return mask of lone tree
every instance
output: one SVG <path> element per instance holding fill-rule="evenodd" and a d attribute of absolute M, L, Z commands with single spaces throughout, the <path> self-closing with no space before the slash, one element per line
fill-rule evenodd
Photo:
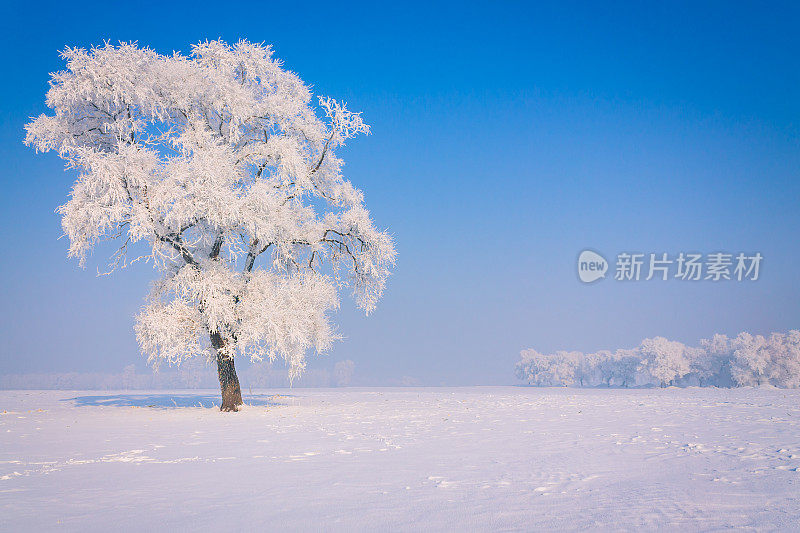
<path fill-rule="evenodd" d="M 297 75 L 282 68 L 269 46 L 241 41 L 233 46 L 213 40 L 195 45 L 189 55 L 162 55 L 134 43 L 108 44 L 88 50 L 67 47 L 61 54 L 67 69 L 52 75 L 46 101 L 55 114 L 36 117 L 26 127 L 26 143 L 41 151 L 56 151 L 68 168 L 80 171 L 68 202 L 59 208 L 63 228 L 70 241 L 69 254 L 84 265 L 86 256 L 101 239 L 119 239 L 121 245 L 111 258 L 109 272 L 143 258 L 165 273 L 154 285 L 135 323 L 137 338 L 150 363 L 178 364 L 187 358 L 208 356 L 217 363 L 223 411 L 236 411 L 242 400 L 233 358 L 238 354 L 254 360 L 284 358 L 292 379 L 304 370 L 307 350 L 325 351 L 337 337 L 329 319 L 339 304 L 338 289 L 348 285 L 358 306 L 368 314 L 381 296 L 396 255 L 391 236 L 375 228 L 358 189 L 341 176 L 343 163 L 334 152 L 349 139 L 370 130 L 358 114 L 329 98 L 316 98 Z M 142 253 L 127 253 L 136 242 Z"/>

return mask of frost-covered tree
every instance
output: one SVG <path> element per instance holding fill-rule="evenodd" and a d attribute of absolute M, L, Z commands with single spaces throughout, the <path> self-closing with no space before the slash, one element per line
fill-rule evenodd
<path fill-rule="evenodd" d="M 554 383 L 566 386 L 572 385 L 576 382 L 578 371 L 583 354 L 577 351 L 557 351 L 554 356 L 551 365 L 551 371 L 553 375 L 553 379 Z"/>
<path fill-rule="evenodd" d="M 741 386 L 760 385 L 767 381 L 768 375 L 767 371 L 771 361 L 771 357 L 766 339 L 760 335 L 752 335 L 742 331 L 731 343 L 733 350 L 731 365 L 732 376 L 736 383 Z"/>
<path fill-rule="evenodd" d="M 613 352 L 604 350 L 584 355 L 585 365 L 589 370 L 589 377 L 586 381 L 593 385 L 617 386 L 628 387 L 635 384 L 636 374 L 641 362 L 641 358 L 636 350 L 620 349 Z"/>
<path fill-rule="evenodd" d="M 601 350 L 594 353 L 587 354 L 585 358 L 589 363 L 592 370 L 591 374 L 592 378 L 591 382 L 594 384 L 603 384 L 609 388 L 616 372 L 616 361 L 613 352 L 606 350 Z"/>
<path fill-rule="evenodd" d="M 550 385 L 549 380 L 549 359 L 543 354 L 533 349 L 525 349 L 520 352 L 520 359 L 516 365 L 516 374 L 519 379 L 527 382 L 532 385 L 545 386 Z"/>
<path fill-rule="evenodd" d="M 721 386 L 755 386 L 767 384 L 784 388 L 800 388 L 800 331 L 792 330 L 787 333 L 773 333 L 768 337 L 743 332 L 733 339 L 721 334 L 700 341 L 700 347 L 692 347 L 660 337 L 645 340 L 635 349 L 603 350 L 586 354 L 578 352 L 557 352 L 553 354 L 543 354 L 531 349 L 521 351 L 516 368 L 517 376 L 533 385 L 546 386 L 578 384 L 582 386 L 628 386 L 637 384 L 654 383 L 663 386 L 681 381 L 687 385 L 687 378 L 696 378 L 700 386 L 716 385 Z"/>
<path fill-rule="evenodd" d="M 771 369 L 770 376 L 776 386 L 787 388 L 796 388 L 800 387 L 800 331 L 796 330 L 790 330 L 787 334 L 773 333 L 770 337 L 769 343 L 771 346 L 773 364 Z"/>
<path fill-rule="evenodd" d="M 659 382 L 662 387 L 673 384 L 674 380 L 688 374 L 690 370 L 687 354 L 687 347 L 678 341 L 670 341 L 663 337 L 655 337 L 651 339 L 644 339 L 638 349 L 642 360 L 642 366 Z"/>
<path fill-rule="evenodd" d="M 744 386 L 756 386 L 768 383 L 775 386 L 786 388 L 795 388 L 800 387 L 800 331 L 791 330 L 787 333 L 773 333 L 768 337 L 743 333 L 739 334 L 731 343 L 732 350 L 731 372 L 736 384 Z"/>
<path fill-rule="evenodd" d="M 703 386 L 715 381 L 718 383 L 723 376 L 730 374 L 730 363 L 732 355 L 732 350 L 730 341 L 726 335 L 716 334 L 710 339 L 701 339 L 700 344 L 700 349 L 692 353 L 694 356 L 690 362 L 691 371 L 698 379 L 700 385 Z M 728 375 L 728 382 L 730 378 Z"/>
<path fill-rule="evenodd" d="M 575 382 L 581 387 L 594 385 L 596 378 L 597 354 L 584 354 L 580 352 L 575 352 L 577 361 L 575 371 Z"/>
<path fill-rule="evenodd" d="M 633 349 L 618 349 L 615 353 L 615 359 L 617 363 L 616 377 L 619 379 L 621 386 L 626 387 L 636 384 L 637 377 L 637 373 L 641 365 L 641 357 L 637 350 Z"/>
<path fill-rule="evenodd" d="M 780 344 L 777 351 L 780 356 L 775 359 L 774 369 L 772 375 L 776 386 L 792 389 L 800 388 L 800 331 L 794 329 L 783 335 L 774 333 L 769 337 L 780 335 Z"/>
<path fill-rule="evenodd" d="M 381 296 L 396 255 L 391 236 L 375 228 L 358 189 L 345 179 L 336 149 L 355 136 L 369 133 L 369 127 L 342 103 L 313 95 L 297 75 L 282 68 L 269 46 L 240 41 L 234 45 L 213 41 L 196 44 L 189 55 L 162 55 L 134 44 L 106 45 L 89 50 L 68 47 L 61 53 L 67 68 L 52 75 L 45 103 L 54 111 L 28 123 L 25 142 L 40 151 L 54 151 L 78 174 L 68 202 L 60 207 L 63 228 L 70 241 L 69 254 L 84 265 L 86 256 L 102 239 L 120 239 L 121 247 L 114 255 L 108 272 L 138 259 L 150 260 L 165 275 L 154 285 L 135 327 L 140 346 L 154 365 L 208 356 L 216 362 L 222 394 L 222 410 L 234 410 L 243 402 L 233 360 L 239 354 L 254 360 L 284 358 L 292 378 L 303 372 L 307 350 L 325 351 L 337 337 L 330 322 L 330 312 L 338 307 L 338 288 L 349 285 L 357 304 L 369 314 Z"/>
<path fill-rule="evenodd" d="M 543 354 L 533 350 L 523 350 L 520 354 L 521 358 L 516 367 L 517 376 L 528 383 L 539 386 L 568 386 L 574 384 L 576 379 L 576 371 L 581 353 L 560 351 L 553 354 Z"/>

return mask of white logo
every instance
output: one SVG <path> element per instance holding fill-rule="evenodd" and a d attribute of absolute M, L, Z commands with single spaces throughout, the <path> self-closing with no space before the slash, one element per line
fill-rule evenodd
<path fill-rule="evenodd" d="M 585 283 L 590 283 L 605 277 L 605 274 L 608 269 L 608 263 L 602 256 L 597 253 L 590 250 L 585 250 L 580 253 L 578 260 L 578 274 L 581 281 Z"/>

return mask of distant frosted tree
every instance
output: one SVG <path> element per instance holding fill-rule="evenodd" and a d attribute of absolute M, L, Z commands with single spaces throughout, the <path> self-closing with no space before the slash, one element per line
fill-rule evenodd
<path fill-rule="evenodd" d="M 733 339 L 717 333 L 710 339 L 701 339 L 699 347 L 692 347 L 660 337 L 645 340 L 635 349 L 604 350 L 586 354 L 560 351 L 553 354 L 543 354 L 531 349 L 523 350 L 516 366 L 517 377 L 533 385 L 546 386 L 579 384 L 580 386 L 617 385 L 628 387 L 646 378 L 664 387 L 693 376 L 697 378 L 701 386 L 716 385 L 728 386 L 735 384 L 740 386 L 769 384 L 784 388 L 800 388 L 800 331 L 792 330 L 787 333 L 774 333 L 767 337 L 751 335 L 745 331 Z"/>
<path fill-rule="evenodd" d="M 576 380 L 576 375 L 581 361 L 583 357 L 583 353 L 576 351 L 557 351 L 553 359 L 551 369 L 554 384 L 559 384 L 565 386 L 569 386 L 575 384 Z"/>
<path fill-rule="evenodd" d="M 673 384 L 675 380 L 689 373 L 690 369 L 686 346 L 676 341 L 670 341 L 663 337 L 657 337 L 643 340 L 638 350 L 642 360 L 642 365 L 662 387 Z"/>
<path fill-rule="evenodd" d="M 375 228 L 358 189 L 345 179 L 336 149 L 355 136 L 370 132 L 360 116 L 330 98 L 313 99 L 311 91 L 295 73 L 284 70 L 268 46 L 241 41 L 232 46 L 218 40 L 195 45 L 190 55 L 162 55 L 134 44 L 106 45 L 88 50 L 67 47 L 62 53 L 67 69 L 53 74 L 45 103 L 54 111 L 28 123 L 25 142 L 40 151 L 55 151 L 78 175 L 68 202 L 60 208 L 63 228 L 70 241 L 69 255 L 83 263 L 98 241 L 118 238 L 121 243 L 108 271 L 129 264 L 128 250 L 136 243 L 145 250 L 130 257 L 149 261 L 165 275 L 153 287 L 146 305 L 137 317 L 136 332 L 142 349 L 154 365 L 210 356 L 216 362 L 222 395 L 222 410 L 235 410 L 243 402 L 233 356 L 244 355 L 254 360 L 284 358 L 292 378 L 303 372 L 307 350 L 325 351 L 337 337 L 329 321 L 331 312 L 339 306 L 338 288 L 348 284 L 357 304 L 369 314 L 381 296 L 396 255 L 391 236 Z"/>
<path fill-rule="evenodd" d="M 641 358 L 636 350 L 619 349 L 615 351 L 602 350 L 591 354 L 586 354 L 585 359 L 592 369 L 592 384 L 604 384 L 607 388 L 613 385 L 627 387 L 635 384 L 636 374 L 641 362 Z"/>
<path fill-rule="evenodd" d="M 575 382 L 581 387 L 590 386 L 594 385 L 597 380 L 597 354 L 584 354 L 580 352 L 575 352 L 577 355 L 577 363 L 575 371 Z"/>
<path fill-rule="evenodd" d="M 771 378 L 776 386 L 787 388 L 796 388 L 800 387 L 800 331 L 796 330 L 790 330 L 787 334 L 773 333 L 770 337 L 770 342 L 773 362 L 771 374 Z"/>
<path fill-rule="evenodd" d="M 739 386 L 760 385 L 768 380 L 767 371 L 771 361 L 771 357 L 766 339 L 760 335 L 754 336 L 743 331 L 732 342 L 733 353 L 731 365 L 732 377 Z"/>
<path fill-rule="evenodd" d="M 614 352 L 615 369 L 614 370 L 614 377 L 622 387 L 628 387 L 636 383 L 637 372 L 641 365 L 642 356 L 634 349 L 619 349 Z"/>
<path fill-rule="evenodd" d="M 528 349 L 520 351 L 520 359 L 516 365 L 516 374 L 519 379 L 528 382 L 529 384 L 542 386 L 550 383 L 544 383 L 545 378 L 549 380 L 549 375 L 545 375 L 549 368 L 549 365 L 544 354 L 532 349 Z"/>
<path fill-rule="evenodd" d="M 613 352 L 606 350 L 601 350 L 591 354 L 587 354 L 586 358 L 592 362 L 593 376 L 596 383 L 610 387 L 615 375 L 617 361 L 615 359 Z"/>
<path fill-rule="evenodd" d="M 575 383 L 575 374 L 579 359 L 580 352 L 567 352 L 561 351 L 554 354 L 543 354 L 533 350 L 522 350 L 521 358 L 516 367 L 517 377 L 531 384 L 541 386 L 567 386 Z"/>
<path fill-rule="evenodd" d="M 732 350 L 730 341 L 726 335 L 716 334 L 710 339 L 702 339 L 700 343 L 701 350 L 694 352 L 694 356 L 690 362 L 691 371 L 698 377 L 699 383 L 702 386 L 706 385 L 715 379 L 719 380 L 722 375 L 730 372 L 730 363 L 732 355 Z"/>
<path fill-rule="evenodd" d="M 349 385 L 353 376 L 355 363 L 351 360 L 338 361 L 334 366 L 334 379 L 337 387 L 345 387 Z"/>

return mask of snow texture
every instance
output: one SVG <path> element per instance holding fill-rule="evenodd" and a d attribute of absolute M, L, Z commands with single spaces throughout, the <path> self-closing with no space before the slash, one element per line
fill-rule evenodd
<path fill-rule="evenodd" d="M 572 388 L 479 387 L 475 388 L 304 390 L 246 393 L 244 410 L 236 415 L 221 414 L 215 406 L 219 392 L 108 393 L 53 391 L 0 391 L 0 529 L 5 531 L 62 530 L 67 531 L 320 530 L 349 531 L 594 529 L 635 530 L 661 528 L 676 530 L 715 530 L 726 527 L 800 530 L 800 391 L 757 388 L 576 389 Z"/>

